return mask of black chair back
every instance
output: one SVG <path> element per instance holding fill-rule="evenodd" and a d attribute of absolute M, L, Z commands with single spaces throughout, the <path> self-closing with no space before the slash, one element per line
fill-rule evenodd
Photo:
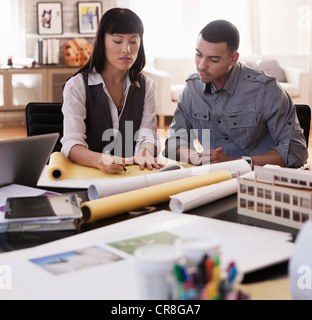
<path fill-rule="evenodd" d="M 304 135 L 306 139 L 307 146 L 308 148 L 309 138 L 310 129 L 311 121 L 311 110 L 309 106 L 307 105 L 295 105 L 296 110 L 298 119 L 302 128 L 304 132 Z"/>
<path fill-rule="evenodd" d="M 53 152 L 60 151 L 62 146 L 60 140 L 63 135 L 63 115 L 61 110 L 62 106 L 62 103 L 33 102 L 27 104 L 26 109 L 26 119 L 27 135 L 30 136 L 56 132 L 60 134 L 59 138 L 54 148 Z"/>

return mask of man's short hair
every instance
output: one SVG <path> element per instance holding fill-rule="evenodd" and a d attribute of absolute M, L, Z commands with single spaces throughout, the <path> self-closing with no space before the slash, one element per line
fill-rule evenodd
<path fill-rule="evenodd" d="M 233 52 L 238 50 L 240 39 L 239 31 L 233 24 L 228 21 L 224 20 L 216 20 L 211 22 L 204 27 L 200 33 L 205 41 L 212 43 L 219 43 L 226 42 L 229 49 Z"/>

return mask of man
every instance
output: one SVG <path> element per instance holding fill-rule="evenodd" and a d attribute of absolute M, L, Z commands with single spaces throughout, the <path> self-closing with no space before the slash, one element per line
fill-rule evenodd
<path fill-rule="evenodd" d="M 239 33 L 236 27 L 227 21 L 223 20 L 217 20 L 208 24 L 199 34 L 196 49 L 196 64 L 198 73 L 189 76 L 182 94 L 179 99 L 172 123 L 169 129 L 165 152 L 166 156 L 181 161 L 197 165 L 235 160 L 243 158 L 249 162 L 251 166 L 256 165 L 274 164 L 284 167 L 300 167 L 306 162 L 308 155 L 305 139 L 297 117 L 295 108 L 288 94 L 281 88 L 276 79 L 261 72 L 249 68 L 238 61 Z M 198 139 L 204 150 L 200 153 L 196 152 L 193 139 Z"/>

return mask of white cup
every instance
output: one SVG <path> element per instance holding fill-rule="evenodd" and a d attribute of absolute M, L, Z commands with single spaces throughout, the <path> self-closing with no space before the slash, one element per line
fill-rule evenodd
<path fill-rule="evenodd" d="M 136 272 L 137 271 L 139 295 L 139 299 L 144 300 L 166 300 L 170 299 L 171 289 L 168 279 L 168 274 L 172 272 L 175 264 L 181 257 L 181 253 L 174 245 L 158 244 L 140 247 L 134 251 Z"/>
<path fill-rule="evenodd" d="M 175 242 L 175 246 L 180 250 L 187 261 L 191 263 L 196 264 L 200 263 L 205 255 L 207 255 L 211 258 L 220 257 L 221 252 L 221 248 L 220 243 L 217 239 L 212 239 L 200 237 L 192 237 L 190 238 L 178 238 Z"/>

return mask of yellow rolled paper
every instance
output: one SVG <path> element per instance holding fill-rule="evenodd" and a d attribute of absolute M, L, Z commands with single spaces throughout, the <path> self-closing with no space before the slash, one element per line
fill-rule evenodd
<path fill-rule="evenodd" d="M 74 163 L 67 158 L 59 152 L 55 152 L 50 155 L 49 165 L 47 173 L 48 177 L 52 180 L 75 179 L 90 179 L 105 178 L 109 179 L 114 178 L 120 178 L 143 175 L 150 173 L 157 170 L 150 171 L 146 167 L 144 170 L 140 170 L 139 166 L 135 165 L 127 166 L 128 174 L 123 171 L 117 174 L 111 174 L 105 173 L 96 168 L 84 166 Z"/>
<path fill-rule="evenodd" d="M 231 173 L 227 170 L 222 170 L 213 172 L 202 175 L 198 175 L 149 187 L 143 189 L 135 190 L 85 202 L 81 206 L 83 216 L 82 220 L 86 222 L 93 222 L 129 211 L 136 210 L 146 206 L 154 205 L 165 202 L 170 200 L 170 196 L 182 192 L 193 189 L 227 180 L 232 179 Z"/>

